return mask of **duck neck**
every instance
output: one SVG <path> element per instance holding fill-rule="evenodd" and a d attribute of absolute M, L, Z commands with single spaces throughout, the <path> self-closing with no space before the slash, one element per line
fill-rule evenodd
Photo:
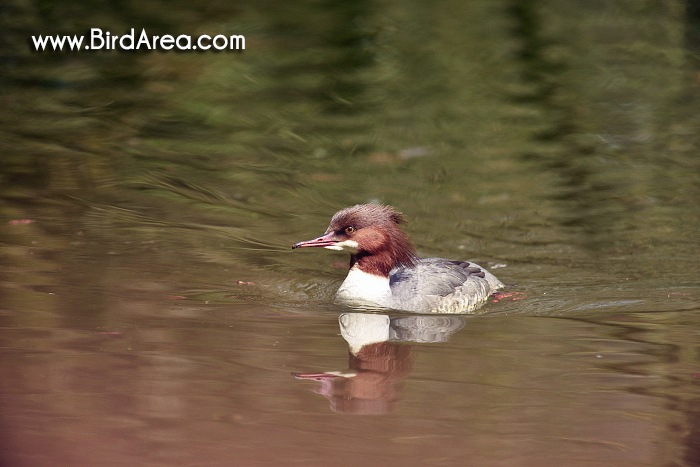
<path fill-rule="evenodd" d="M 414 247 L 400 230 L 393 234 L 394 238 L 390 241 L 385 243 L 382 248 L 368 249 L 362 249 L 352 254 L 350 261 L 350 269 L 356 268 L 361 270 L 366 273 L 380 276 L 388 278 L 392 270 L 400 266 L 409 267 L 414 266 L 417 260 Z"/>
<path fill-rule="evenodd" d="M 400 264 L 387 252 L 383 252 L 376 254 L 372 254 L 362 251 L 351 255 L 350 264 L 350 269 L 358 269 L 366 273 L 382 277 L 388 278 L 391 270 Z"/>

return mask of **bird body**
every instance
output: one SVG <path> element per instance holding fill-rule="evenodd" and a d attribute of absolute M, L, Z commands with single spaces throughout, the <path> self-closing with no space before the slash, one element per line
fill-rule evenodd
<path fill-rule="evenodd" d="M 403 215 L 391 207 L 377 204 L 362 204 L 343 209 L 334 215 L 326 232 L 321 236 L 312 240 L 297 243 L 291 248 L 318 247 L 335 250 L 351 250 L 350 268 L 347 276 L 337 292 L 336 297 L 339 302 L 358 308 L 375 310 L 390 309 L 420 313 L 468 313 L 481 307 L 493 292 L 504 286 L 493 274 L 475 263 L 437 258 L 420 259 L 416 256 L 415 248 L 398 224 L 405 222 Z"/>

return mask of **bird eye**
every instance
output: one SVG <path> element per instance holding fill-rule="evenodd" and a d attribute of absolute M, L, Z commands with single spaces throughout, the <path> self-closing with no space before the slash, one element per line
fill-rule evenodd
<path fill-rule="evenodd" d="M 356 228 L 352 226 L 349 226 L 345 228 L 345 233 L 347 234 L 351 234 L 355 232 L 356 230 Z"/>

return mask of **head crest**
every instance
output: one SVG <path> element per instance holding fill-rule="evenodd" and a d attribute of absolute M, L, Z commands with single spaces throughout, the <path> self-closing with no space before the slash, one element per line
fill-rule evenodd
<path fill-rule="evenodd" d="M 398 225 L 406 222 L 405 216 L 390 206 L 378 204 L 359 204 L 339 211 L 332 217 L 331 226 L 336 228 L 340 228 L 347 225 L 352 225 L 357 228 L 362 228 L 373 224 L 394 223 Z"/>

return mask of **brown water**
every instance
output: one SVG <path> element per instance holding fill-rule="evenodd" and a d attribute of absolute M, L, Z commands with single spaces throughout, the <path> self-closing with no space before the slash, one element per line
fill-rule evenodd
<path fill-rule="evenodd" d="M 94 465 L 697 465 L 700 461 L 700 184 L 699 13 L 693 2 L 612 2 L 353 2 L 159 4 L 131 2 L 87 10 L 72 1 L 30 6 L 16 1 L 3 7 L 0 112 L 0 464 L 13 466 Z M 335 209 L 367 200 L 393 204 L 410 218 L 408 230 L 422 255 L 472 259 L 492 268 L 514 295 L 486 305 L 478 314 L 444 319 L 354 314 L 331 302 L 348 262 L 343 253 L 289 250 L 290 244 L 322 233 Z M 27 35 L 48 32 L 77 33 L 98 25 L 116 33 L 140 26 L 161 34 L 245 33 L 245 53 L 29 53 Z M 348 334 L 380 334 L 383 342 L 349 350 Z"/>

